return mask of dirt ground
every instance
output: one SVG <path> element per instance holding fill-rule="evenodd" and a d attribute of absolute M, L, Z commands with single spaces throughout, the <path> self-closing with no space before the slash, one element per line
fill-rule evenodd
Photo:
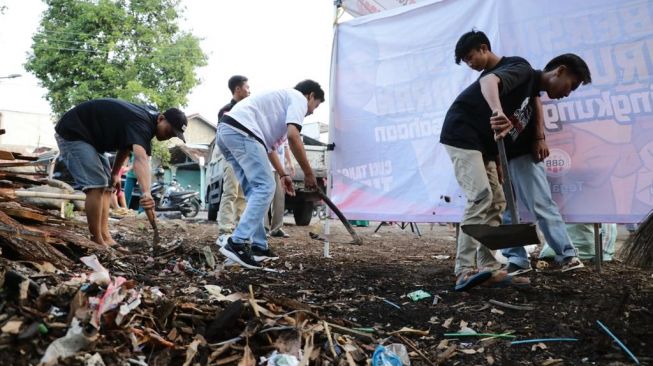
<path fill-rule="evenodd" d="M 321 232 L 319 223 L 306 227 L 286 226 L 290 239 L 271 239 L 271 245 L 281 258 L 265 266 L 279 271 L 243 270 L 238 267 L 225 267 L 214 243 L 217 229 L 215 224 L 202 220 L 160 220 L 160 230 L 164 243 L 181 245 L 163 258 L 152 258 L 147 254 L 151 232 L 145 219 L 126 218 L 112 223 L 114 237 L 132 252 L 123 256 L 99 256 L 112 275 L 121 275 L 143 286 L 155 286 L 176 302 L 196 304 L 193 308 L 204 309 L 208 303 L 201 289 L 204 285 L 217 285 L 232 293 L 248 293 L 250 284 L 256 297 L 278 304 L 286 304 L 285 309 L 308 309 L 322 319 L 349 328 L 370 328 L 375 339 L 385 343 L 412 343 L 409 349 L 412 365 L 583 365 L 625 365 L 633 363 L 609 336 L 598 327 L 596 320 L 602 321 L 637 356 L 642 364 L 653 364 L 653 273 L 627 267 L 617 262 L 604 263 L 602 274 L 598 273 L 592 264 L 586 261 L 586 268 L 564 274 L 553 266 L 528 273 L 533 285 L 526 289 L 499 289 L 477 288 L 465 293 L 453 292 L 454 233 L 445 226 L 420 224 L 421 237 L 395 226 L 384 226 L 375 234 L 376 222 L 357 230 L 365 242 L 361 247 L 346 243 L 351 239 L 338 221 L 331 221 L 330 258 L 325 258 L 323 242 L 310 238 L 309 232 Z M 118 329 L 106 331 L 89 352 L 99 352 L 106 364 L 128 364 L 140 354 L 145 357 L 147 364 L 182 364 L 187 353 L 182 349 L 173 350 L 149 347 L 141 353 L 130 350 L 126 333 Z M 46 338 L 23 340 L 0 338 L 0 365 L 36 365 L 50 341 L 65 331 L 55 329 Z M 187 341 L 195 333 L 210 333 L 215 342 L 238 336 L 253 314 L 211 333 L 211 318 L 193 317 L 186 328 L 179 325 L 175 328 L 187 331 Z M 478 333 L 509 333 L 519 340 L 542 338 L 577 338 L 575 342 L 544 342 L 511 346 L 510 340 L 444 336 L 467 327 Z M 263 337 L 251 338 L 248 344 L 256 358 L 268 355 L 272 348 Z M 215 270 L 207 269 L 202 249 L 205 245 L 211 247 L 218 264 Z M 413 302 L 405 295 L 416 290 L 423 290 L 434 296 Z M 50 286 L 71 276 L 70 272 L 43 279 Z M 361 348 L 369 359 L 374 349 L 373 342 L 360 341 Z M 12 312 L 12 304 L 3 300 L 0 304 L 0 312 Z M 513 310 L 495 302 L 528 307 L 534 310 Z M 329 351 L 326 338 L 316 338 L 315 345 Z M 161 326 L 158 332 L 163 336 L 170 335 L 171 326 Z M 185 270 L 172 270 L 185 259 Z M 198 357 L 195 361 L 203 365 L 207 358 Z M 85 364 L 70 359 L 66 364 Z M 78 272 L 89 271 L 80 265 Z M 343 357 L 339 364 L 347 364 Z"/>

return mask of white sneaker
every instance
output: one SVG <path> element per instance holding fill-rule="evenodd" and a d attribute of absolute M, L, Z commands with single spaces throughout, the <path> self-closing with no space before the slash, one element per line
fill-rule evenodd
<path fill-rule="evenodd" d="M 218 245 L 220 247 L 224 247 L 227 243 L 229 236 L 228 234 L 222 234 L 216 239 L 215 244 Z"/>

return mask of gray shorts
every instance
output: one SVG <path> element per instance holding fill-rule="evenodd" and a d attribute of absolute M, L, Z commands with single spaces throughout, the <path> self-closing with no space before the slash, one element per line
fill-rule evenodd
<path fill-rule="evenodd" d="M 55 136 L 60 152 L 60 156 L 77 184 L 82 187 L 83 191 L 95 188 L 109 188 L 111 180 L 111 169 L 108 158 L 103 154 L 99 153 L 93 146 L 83 141 L 71 141 L 63 138 L 56 134 Z"/>

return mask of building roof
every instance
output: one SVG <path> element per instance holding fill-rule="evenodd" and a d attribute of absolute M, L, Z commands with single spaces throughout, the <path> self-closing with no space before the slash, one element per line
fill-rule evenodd
<path fill-rule="evenodd" d="M 170 163 L 172 165 L 180 165 L 199 164 L 200 157 L 203 157 L 205 164 L 208 163 L 209 157 L 209 151 L 208 146 L 204 145 L 179 145 L 175 146 L 170 149 L 171 156 Z"/>
<path fill-rule="evenodd" d="M 209 126 L 215 130 L 217 130 L 217 126 L 208 119 L 204 117 L 200 114 L 199 113 L 195 113 L 187 116 L 188 121 L 189 120 L 193 119 L 198 120 Z"/>

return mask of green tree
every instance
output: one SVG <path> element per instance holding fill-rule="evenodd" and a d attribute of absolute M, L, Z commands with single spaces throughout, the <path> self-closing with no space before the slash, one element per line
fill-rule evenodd
<path fill-rule="evenodd" d="M 112 97 L 156 106 L 159 110 L 186 105 L 188 92 L 199 83 L 195 69 L 206 64 L 206 56 L 200 48 L 198 38 L 187 32 L 182 31 L 177 24 L 180 18 L 181 9 L 179 0 L 43 0 L 48 7 L 42 17 L 39 28 L 33 37 L 32 52 L 25 66 L 27 70 L 35 74 L 47 91 L 46 97 L 54 113 L 59 116 L 75 105 L 87 100 L 103 97 Z"/>

